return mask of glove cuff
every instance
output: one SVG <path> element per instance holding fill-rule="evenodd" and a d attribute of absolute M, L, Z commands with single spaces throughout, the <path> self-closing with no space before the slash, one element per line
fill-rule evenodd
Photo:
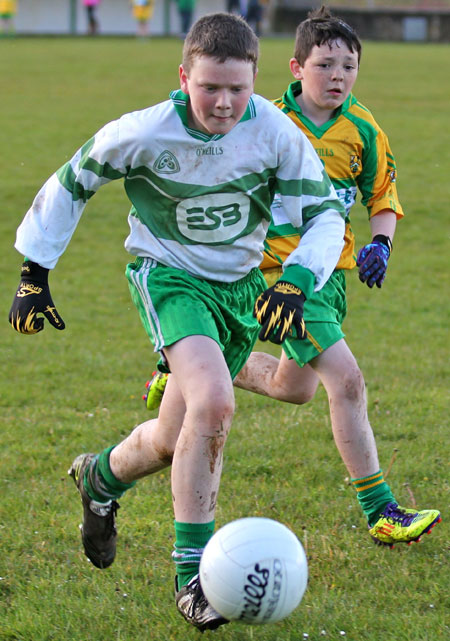
<path fill-rule="evenodd" d="M 275 282 L 274 288 L 274 292 L 278 293 L 289 294 L 294 294 L 302 298 L 304 302 L 306 299 L 304 292 L 296 285 L 281 278 L 281 279 Z"/>
<path fill-rule="evenodd" d="M 283 273 L 279 280 L 291 283 L 301 289 L 306 298 L 308 298 L 314 293 L 315 278 L 314 274 L 308 269 L 300 265 L 290 265 L 285 268 Z"/>
<path fill-rule="evenodd" d="M 373 237 L 372 242 L 377 241 L 381 243 L 387 247 L 389 251 L 389 254 L 391 254 L 393 247 L 392 241 L 389 237 L 382 234 L 378 234 Z"/>
<path fill-rule="evenodd" d="M 38 264 L 29 260 L 25 260 L 21 268 L 21 277 L 30 279 L 41 284 L 48 285 L 48 275 L 49 269 L 45 268 Z"/>

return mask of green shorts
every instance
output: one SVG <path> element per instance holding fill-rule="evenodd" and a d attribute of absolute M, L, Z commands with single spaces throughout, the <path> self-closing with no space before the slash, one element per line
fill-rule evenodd
<path fill-rule="evenodd" d="M 221 348 L 232 378 L 236 376 L 247 360 L 255 344 L 260 327 L 253 315 L 254 302 L 267 285 L 259 269 L 253 269 L 246 277 L 231 283 L 226 283 L 195 278 L 184 271 L 162 265 L 149 258 L 137 258 L 134 263 L 127 264 L 126 272 L 132 297 L 146 331 L 154 346 L 154 350 L 161 353 L 162 360 L 157 367 L 162 371 L 170 371 L 164 357 L 164 348 L 190 335 L 202 335 L 211 337 Z"/>
<path fill-rule="evenodd" d="M 345 336 L 341 327 L 346 315 L 347 308 L 346 301 L 346 285 L 345 270 L 340 269 L 333 272 L 330 278 L 322 289 L 305 301 L 304 312 L 304 317 L 307 333 L 307 338 L 303 340 L 294 338 L 285 340 L 282 347 L 289 359 L 294 359 L 297 364 L 302 367 L 326 349 L 337 342 Z"/>
<path fill-rule="evenodd" d="M 330 278 L 321 290 L 305 301 L 304 316 L 307 332 L 307 338 L 303 340 L 288 338 L 284 341 L 282 346 L 288 358 L 295 360 L 298 365 L 302 367 L 326 349 L 337 342 L 345 336 L 341 327 L 346 315 L 347 308 L 346 301 L 346 285 L 345 270 L 340 269 L 333 272 Z M 273 285 L 276 280 L 282 278 L 282 270 L 270 270 L 264 273 L 268 286 Z"/>

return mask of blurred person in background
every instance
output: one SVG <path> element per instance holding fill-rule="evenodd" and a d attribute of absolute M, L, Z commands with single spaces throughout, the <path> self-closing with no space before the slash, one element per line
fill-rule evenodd
<path fill-rule="evenodd" d="M 17 5 L 16 0 L 0 0 L 0 36 L 9 36 L 15 34 L 14 23 L 14 17 L 17 11 Z"/>
<path fill-rule="evenodd" d="M 102 0 L 82 0 L 83 5 L 86 9 L 88 24 L 88 29 L 87 31 L 88 35 L 97 35 L 99 28 L 99 24 L 98 20 L 96 16 L 96 12 L 97 8 L 101 1 Z"/>
<path fill-rule="evenodd" d="M 185 37 L 190 28 L 192 23 L 195 6 L 195 0 L 177 0 L 178 9 L 180 17 L 181 23 L 181 33 L 182 37 Z"/>
<path fill-rule="evenodd" d="M 136 36 L 141 37 L 147 37 L 149 34 L 149 21 L 152 19 L 154 10 L 154 0 L 131 0 L 132 12 L 137 24 Z"/>
<path fill-rule="evenodd" d="M 247 4 L 247 11 L 245 16 L 246 20 L 255 32 L 258 37 L 261 35 L 261 27 L 264 14 L 264 7 L 268 2 L 265 0 L 249 0 Z"/>
<path fill-rule="evenodd" d="M 247 4 L 246 0 L 227 0 L 226 5 L 226 11 L 229 13 L 236 13 L 242 16 L 246 16 L 246 8 Z"/>

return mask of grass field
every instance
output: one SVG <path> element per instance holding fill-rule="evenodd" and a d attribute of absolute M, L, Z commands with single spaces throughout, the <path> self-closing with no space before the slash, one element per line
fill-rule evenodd
<path fill-rule="evenodd" d="M 173 604 L 172 518 L 168 470 L 142 481 L 120 501 L 118 558 L 111 568 L 101 573 L 82 554 L 78 528 L 82 506 L 66 471 L 76 453 L 98 450 L 127 436 L 132 427 L 150 417 L 139 397 L 155 359 L 131 302 L 124 276 L 127 201 L 119 183 L 108 186 L 90 203 L 70 245 L 49 279 L 53 297 L 68 327 L 61 334 L 49 326 L 35 337 L 18 335 L 7 324 L 7 314 L 18 282 L 21 258 L 13 248 L 15 230 L 42 182 L 106 121 L 165 98 L 176 85 L 181 43 L 176 40 L 155 40 L 145 44 L 131 39 L 21 39 L 0 41 L 1 96 L 0 101 L 0 256 L 3 287 L 0 292 L 1 379 L 0 540 L 0 641 L 191 641 L 201 636 L 181 619 Z M 254 627 L 232 624 L 209 636 L 226 641 L 308 641 L 344 639 L 355 641 L 443 641 L 449 638 L 448 519 L 448 403 L 449 182 L 447 66 L 448 46 L 366 43 L 355 93 L 370 108 L 389 135 L 399 169 L 399 193 L 407 215 L 397 234 L 384 289 L 370 292 L 352 273 L 348 278 L 349 314 L 345 327 L 349 343 L 366 375 L 371 420 L 377 437 L 381 464 L 400 503 L 442 509 L 444 521 L 422 544 L 381 550 L 371 544 L 354 494 L 332 440 L 325 395 L 322 389 L 310 405 L 295 408 L 237 390 L 237 413 L 227 445 L 217 524 L 248 515 L 264 515 L 283 521 L 298 534 L 309 556 L 310 582 L 302 604 L 289 619 L 271 626 Z M 289 81 L 290 40 L 263 40 L 257 90 L 270 98 L 281 94 Z M 352 216 L 360 245 L 369 239 L 365 210 L 359 205 Z"/>

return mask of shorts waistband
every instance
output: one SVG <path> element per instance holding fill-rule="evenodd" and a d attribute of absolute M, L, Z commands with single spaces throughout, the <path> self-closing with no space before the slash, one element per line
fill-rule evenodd
<path fill-rule="evenodd" d="M 261 270 L 257 267 L 251 269 L 250 272 L 241 278 L 230 282 L 202 278 L 191 273 L 186 270 L 184 270 L 174 267 L 169 266 L 159 262 L 153 258 L 139 256 L 132 262 L 139 268 L 154 268 L 158 267 L 172 269 L 178 272 L 187 274 L 192 278 L 196 278 L 199 280 L 210 283 L 215 286 L 221 287 L 225 289 L 233 289 L 246 286 L 247 284 L 264 278 L 263 277 Z"/>

